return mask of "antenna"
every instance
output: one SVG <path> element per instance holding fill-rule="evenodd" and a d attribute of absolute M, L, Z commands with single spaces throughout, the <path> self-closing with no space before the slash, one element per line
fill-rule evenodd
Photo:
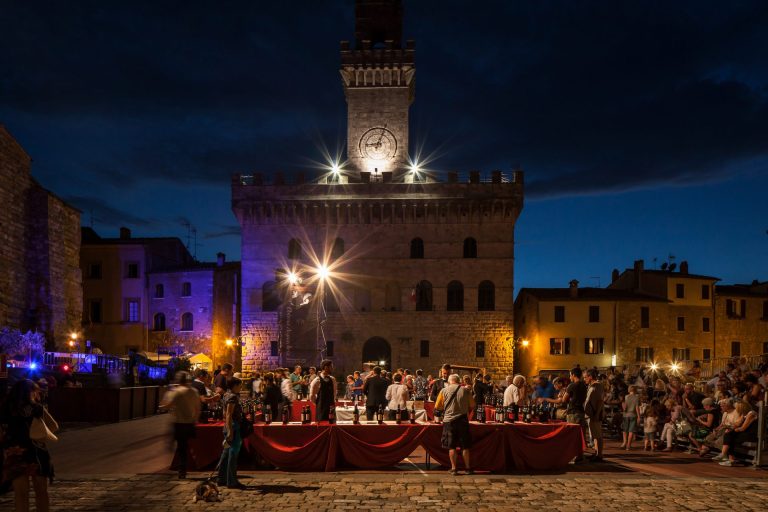
<path fill-rule="evenodd" d="M 197 244 L 197 229 L 193 227 L 192 226 L 191 230 L 193 238 L 193 257 L 196 261 L 197 260 L 196 256 Z"/>
<path fill-rule="evenodd" d="M 677 264 L 675 263 L 671 263 L 669 266 L 669 271 L 671 272 L 675 270 L 677 266 Z"/>

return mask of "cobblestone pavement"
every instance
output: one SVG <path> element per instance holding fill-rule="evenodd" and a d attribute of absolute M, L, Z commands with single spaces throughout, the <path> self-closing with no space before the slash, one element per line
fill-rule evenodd
<path fill-rule="evenodd" d="M 622 511 L 639 510 L 765 510 L 768 493 L 768 480 L 761 471 L 752 478 L 667 478 L 608 475 L 604 474 L 519 476 L 501 475 L 450 476 L 446 474 L 386 473 L 258 473 L 246 472 L 240 475 L 248 490 L 222 490 L 221 503 L 193 503 L 194 487 L 205 475 L 201 473 L 191 474 L 189 480 L 179 481 L 169 474 L 137 475 L 111 475 L 107 477 L 69 477 L 59 481 L 50 489 L 52 510 L 91 511 L 160 511 L 177 512 L 181 510 L 315 510 L 319 512 L 329 510 L 448 510 L 518 511 L 529 510 L 600 510 L 608 506 L 620 507 Z M 12 494 L 0 495 L 0 510 L 12 510 Z"/>

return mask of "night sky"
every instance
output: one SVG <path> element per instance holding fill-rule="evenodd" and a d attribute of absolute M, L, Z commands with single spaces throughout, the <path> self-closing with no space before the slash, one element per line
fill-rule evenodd
<path fill-rule="evenodd" d="M 518 163 L 526 173 L 526 204 L 516 227 L 516 287 L 566 286 L 573 277 L 584 286 L 607 285 L 613 268 L 625 268 L 641 257 L 651 269 L 670 259 L 690 261 L 690 272 L 718 276 L 726 283 L 768 279 L 768 2 L 562 2 L 406 0 L 404 36 L 416 40 L 417 88 L 411 115 L 411 149 L 433 157 L 430 170 L 510 170 Z M 103 236 L 116 236 L 119 225 L 131 227 L 135 236 L 178 236 L 186 241 L 189 223 L 197 229 L 197 257 L 210 260 L 219 250 L 239 259 L 239 228 L 230 208 L 230 174 L 318 169 L 325 151 L 342 154 L 346 135 L 346 111 L 339 73 L 339 40 L 354 38 L 354 1 L 214 2 L 0 0 L 0 120 L 33 158 L 33 175 L 45 186 L 83 211 L 83 225 L 92 225 Z"/>

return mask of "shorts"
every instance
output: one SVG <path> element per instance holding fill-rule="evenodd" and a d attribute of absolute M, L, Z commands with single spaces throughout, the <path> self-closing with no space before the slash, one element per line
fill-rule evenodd
<path fill-rule="evenodd" d="M 622 420 L 622 432 L 629 433 L 635 433 L 637 426 L 637 416 L 627 416 L 625 415 Z"/>
<path fill-rule="evenodd" d="M 469 429 L 469 423 L 467 415 L 461 415 L 450 422 L 443 424 L 443 431 L 441 441 L 442 447 L 446 449 L 453 449 L 457 448 L 468 449 L 471 447 L 471 439 Z"/>

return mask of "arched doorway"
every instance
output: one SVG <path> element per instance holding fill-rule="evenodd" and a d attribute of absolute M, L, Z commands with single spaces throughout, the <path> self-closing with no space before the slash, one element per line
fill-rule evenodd
<path fill-rule="evenodd" d="M 382 367 L 391 367 L 391 348 L 389 343 L 384 339 L 380 337 L 371 337 L 364 344 L 362 352 L 362 362 L 371 362 L 375 361 Z M 383 365 L 379 362 L 385 361 Z"/>

